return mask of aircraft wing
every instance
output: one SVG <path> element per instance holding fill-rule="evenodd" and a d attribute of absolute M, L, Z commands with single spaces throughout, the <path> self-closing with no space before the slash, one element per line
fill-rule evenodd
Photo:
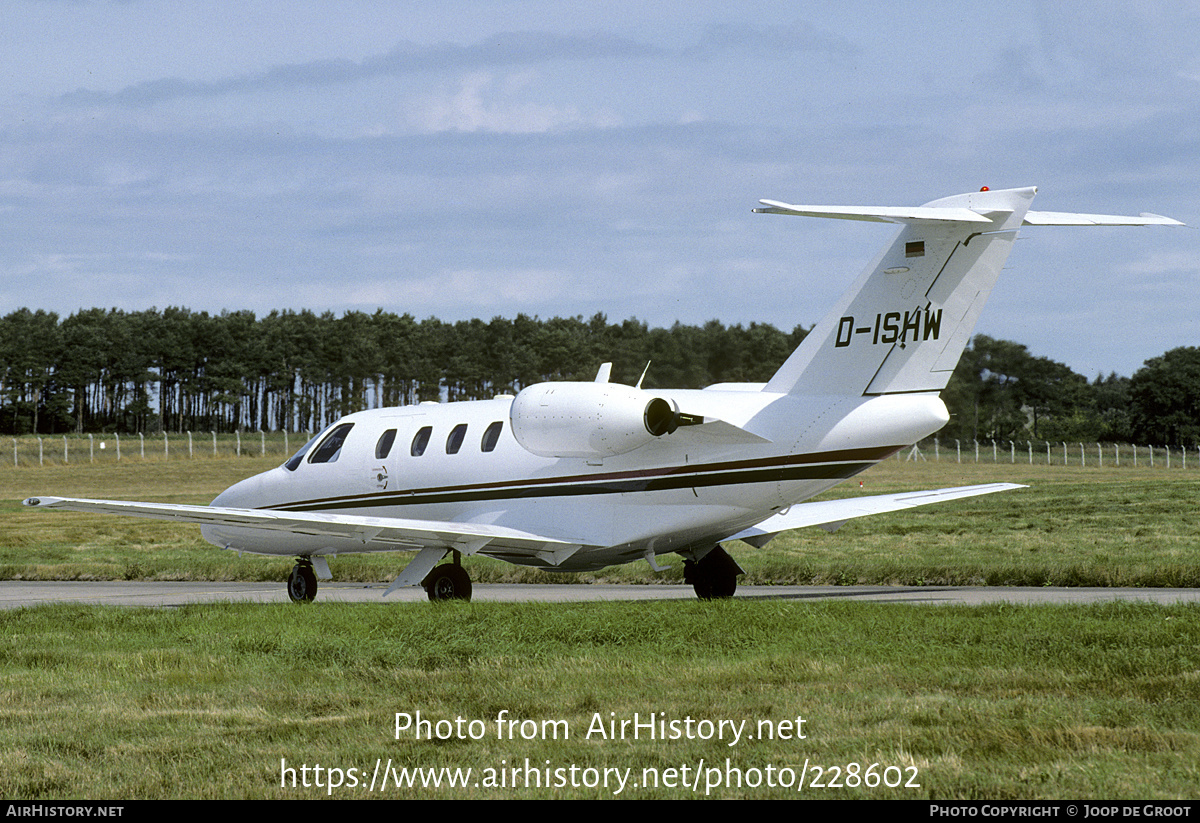
<path fill-rule="evenodd" d="M 406 550 L 427 548 L 454 549 L 469 555 L 486 548 L 532 555 L 552 555 L 564 559 L 584 544 L 534 534 L 496 525 L 374 517 L 312 512 L 287 512 L 275 510 L 50 497 L 35 497 L 24 500 L 24 505 L 44 509 L 60 509 L 168 520 L 205 525 L 272 530 L 359 541 L 364 546 L 360 551 Z"/>
<path fill-rule="evenodd" d="M 963 498 L 1026 487 L 1019 484 L 995 483 L 990 484 L 832 500 L 796 504 L 785 510 L 770 517 L 756 525 L 730 536 L 727 540 L 742 540 L 760 548 L 781 531 L 812 526 L 819 526 L 833 532 L 850 519 Z"/>

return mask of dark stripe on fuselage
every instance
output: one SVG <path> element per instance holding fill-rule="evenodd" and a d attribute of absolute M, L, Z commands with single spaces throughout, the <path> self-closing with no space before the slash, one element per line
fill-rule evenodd
<path fill-rule="evenodd" d="M 306 500 L 267 508 L 285 511 L 314 511 L 441 504 L 496 500 L 663 491 L 691 488 L 802 480 L 847 479 L 892 455 L 904 447 L 890 446 L 867 449 L 845 450 L 702 465 L 671 466 L 626 472 L 544 478 L 528 478 L 523 480 L 418 489 Z"/>

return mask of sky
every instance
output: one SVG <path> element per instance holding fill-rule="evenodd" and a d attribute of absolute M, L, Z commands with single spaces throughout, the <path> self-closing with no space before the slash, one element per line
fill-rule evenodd
<path fill-rule="evenodd" d="M 1134 373 L 1147 360 L 1175 347 L 1200 345 L 1200 88 L 1200 6 L 1191 3 L 1090 1 L 796 4 L 775 2 L 580 3 L 516 0 L 414 2 L 247 0 L 226 4 L 180 0 L 8 0 L 0 68 L 0 313 L 26 307 L 69 315 L 82 308 L 233 310 L 387 311 L 443 319 L 606 314 L 610 322 L 772 324 L 785 331 L 814 324 L 895 232 L 894 226 L 751 214 L 760 197 L 804 204 L 913 205 L 980 188 L 1039 187 L 1034 209 L 1120 214 L 1157 213 L 1183 220 L 1189 228 L 1024 229 L 976 331 L 1018 342 L 1087 376 Z"/>

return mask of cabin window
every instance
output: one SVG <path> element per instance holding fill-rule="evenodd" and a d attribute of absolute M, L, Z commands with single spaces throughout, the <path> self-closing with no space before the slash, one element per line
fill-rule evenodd
<path fill-rule="evenodd" d="M 417 457 L 423 455 L 429 442 L 432 430 L 430 426 L 425 426 L 420 429 L 414 437 L 411 446 L 410 452 L 412 456 Z"/>
<path fill-rule="evenodd" d="M 376 445 L 375 454 L 376 459 L 384 459 L 388 457 L 393 446 L 397 433 L 397 429 L 388 429 L 380 437 Z"/>
<path fill-rule="evenodd" d="M 307 462 L 314 463 L 329 463 L 336 462 L 348 434 L 353 427 L 354 423 L 345 423 L 337 426 L 321 441 Z"/>
<path fill-rule="evenodd" d="M 456 454 L 460 449 L 466 434 L 467 424 L 458 424 L 453 428 L 446 441 L 446 454 Z"/>
<path fill-rule="evenodd" d="M 503 426 L 502 421 L 496 421 L 488 426 L 483 435 L 481 443 L 481 451 L 486 452 L 491 452 L 496 448 Z"/>

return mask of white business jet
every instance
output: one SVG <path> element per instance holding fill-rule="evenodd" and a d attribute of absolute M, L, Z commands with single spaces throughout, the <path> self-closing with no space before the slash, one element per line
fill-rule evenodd
<path fill-rule="evenodd" d="M 477 554 L 550 571 L 577 572 L 643 559 L 660 571 L 659 556 L 674 552 L 684 559 L 685 579 L 702 599 L 730 597 L 743 570 L 719 544 L 740 539 L 760 548 L 782 530 L 815 525 L 834 530 L 850 518 L 1017 488 L 1006 483 L 803 503 L 938 430 L 950 419 L 938 392 L 946 387 L 1021 226 L 1183 225 L 1155 214 L 1130 217 L 1029 211 L 1036 188 L 966 193 L 914 207 L 804 206 L 763 200 L 759 213 L 898 223 L 899 233 L 765 384 L 718 384 L 702 390 L 650 390 L 609 382 L 610 364 L 603 364 L 593 382 L 542 383 L 490 400 L 377 409 L 347 415 L 324 430 L 281 466 L 235 484 L 206 506 L 39 497 L 25 500 L 25 506 L 98 512 L 200 523 L 205 540 L 233 551 L 296 557 L 286 589 L 294 602 L 312 601 L 319 580 L 332 579 L 327 558 L 346 553 L 416 550 L 416 554 L 387 590 L 423 584 L 431 600 L 470 599 L 471 583 L 460 558 Z"/>

